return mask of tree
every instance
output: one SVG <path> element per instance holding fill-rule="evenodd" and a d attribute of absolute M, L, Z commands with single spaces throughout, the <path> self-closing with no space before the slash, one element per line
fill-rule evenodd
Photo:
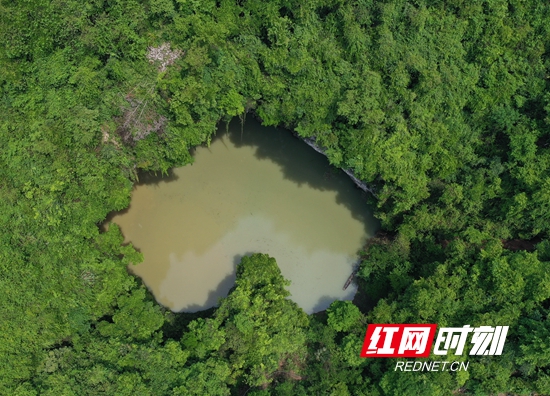
<path fill-rule="evenodd" d="M 306 353 L 306 338 L 305 329 L 308 325 L 307 315 L 295 303 L 288 299 L 289 293 L 285 288 L 289 283 L 282 276 L 275 260 L 264 254 L 254 254 L 242 258 L 237 268 L 237 277 L 235 287 L 228 296 L 220 301 L 220 305 L 212 319 L 190 324 L 191 333 L 184 336 L 183 343 L 190 346 L 190 340 L 200 340 L 205 338 L 200 334 L 207 328 L 210 334 L 219 334 L 222 338 L 215 336 L 210 339 L 219 339 L 221 344 L 211 347 L 210 356 L 222 356 L 229 362 L 233 380 L 242 380 L 252 387 L 265 386 L 279 378 L 290 378 L 298 376 Z"/>

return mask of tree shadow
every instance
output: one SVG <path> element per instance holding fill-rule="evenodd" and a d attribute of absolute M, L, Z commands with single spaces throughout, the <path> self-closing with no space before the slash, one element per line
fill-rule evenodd
<path fill-rule="evenodd" d="M 147 185 L 152 185 L 156 187 L 159 187 L 161 183 L 168 183 L 176 181 L 180 178 L 177 176 L 172 168 L 168 170 L 167 175 L 163 175 L 159 172 L 155 173 L 156 172 L 145 171 L 139 172 L 138 181 L 134 183 L 133 190 L 138 186 Z M 124 209 L 117 211 L 113 211 L 109 212 L 104 220 L 98 224 L 99 227 L 102 232 L 106 231 L 108 227 L 107 227 L 112 221 L 114 217 L 128 213 L 132 206 L 132 202 L 130 199 L 130 204 Z"/>
<path fill-rule="evenodd" d="M 314 314 L 325 311 L 332 303 L 333 302 L 340 299 L 335 297 L 327 296 L 321 296 L 313 308 L 312 312 L 308 312 L 308 314 Z"/>
<path fill-rule="evenodd" d="M 284 179 L 294 182 L 299 186 L 305 186 L 322 191 L 336 191 L 335 200 L 338 205 L 343 205 L 350 211 L 352 216 L 363 224 L 366 234 L 370 236 L 379 228 L 379 222 L 374 218 L 372 209 L 367 203 L 367 196 L 365 192 L 357 187 L 353 181 L 340 169 L 330 165 L 327 158 L 314 150 L 300 139 L 287 130 L 278 128 L 261 126 L 259 122 L 253 119 L 248 121 L 242 126 L 238 119 L 233 119 L 228 127 L 220 125 L 215 140 L 226 134 L 236 147 L 254 147 L 256 159 L 271 161 L 279 166 L 283 174 Z"/>
<path fill-rule="evenodd" d="M 230 140 L 236 147 L 250 146 L 255 148 L 255 156 L 262 161 L 271 161 L 279 166 L 285 179 L 293 182 L 300 186 L 305 186 L 322 191 L 336 191 L 335 200 L 337 204 L 345 206 L 354 218 L 362 223 L 367 236 L 372 236 L 379 225 L 373 216 L 365 195 L 344 172 L 330 165 L 326 157 L 314 150 L 287 130 L 270 127 L 263 127 L 257 120 L 249 120 L 242 128 L 238 120 L 234 119 L 230 124 L 226 133 L 225 125 L 220 125 L 218 132 L 213 141 L 217 140 L 227 133 Z M 192 313 L 202 311 L 218 304 L 219 298 L 228 295 L 235 284 L 236 274 L 236 267 L 244 255 L 236 255 L 233 260 L 233 268 L 232 273 L 224 278 L 215 289 L 209 291 L 205 304 L 193 304 L 185 307 L 179 312 Z M 171 168 L 167 175 L 156 174 L 149 172 L 142 172 L 136 185 L 151 185 L 158 186 L 162 183 L 168 183 L 179 180 L 177 175 Z M 336 298 L 323 295 L 313 307 L 313 313 L 325 310 Z M 122 211 L 109 213 L 103 225 L 108 224 L 115 215 L 127 213 L 130 209 L 132 204 Z"/>
<path fill-rule="evenodd" d="M 138 173 L 138 180 L 133 187 L 144 185 L 153 185 L 157 187 L 162 183 L 168 183 L 176 181 L 180 178 L 176 175 L 173 168 L 170 168 L 164 176 L 161 172 L 142 171 Z"/>
<path fill-rule="evenodd" d="M 364 287 L 360 281 L 359 286 L 357 291 L 352 301 L 354 305 L 356 305 L 363 314 L 367 314 L 377 305 L 377 300 L 370 297 L 366 294 L 363 288 Z"/>
<path fill-rule="evenodd" d="M 220 282 L 214 290 L 210 290 L 207 298 L 205 302 L 201 304 L 191 304 L 181 309 L 178 313 L 193 313 L 214 307 L 218 307 L 220 299 L 226 297 L 231 293 L 235 286 L 236 274 L 236 266 L 241 262 L 242 257 L 253 254 L 253 252 L 247 252 L 241 255 L 235 255 L 233 258 L 233 267 L 231 273 Z"/>
<path fill-rule="evenodd" d="M 210 290 L 208 293 L 208 296 L 205 302 L 200 304 L 191 304 L 184 307 L 176 313 L 194 313 L 218 306 L 220 298 L 226 297 L 230 291 L 234 286 L 236 277 L 235 274 L 235 267 L 232 272 L 223 279 L 221 281 L 214 290 Z"/>

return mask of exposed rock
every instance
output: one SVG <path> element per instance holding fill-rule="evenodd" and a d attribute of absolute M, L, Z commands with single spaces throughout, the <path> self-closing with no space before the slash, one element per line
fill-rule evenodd
<path fill-rule="evenodd" d="M 167 66 L 171 65 L 179 58 L 185 53 L 181 50 L 176 49 L 171 51 L 170 43 L 164 43 L 158 47 L 148 47 L 147 59 L 152 63 L 158 62 L 158 72 L 163 72 L 167 70 Z"/>
<path fill-rule="evenodd" d="M 367 186 L 368 185 L 356 177 L 352 170 L 348 169 L 341 168 L 354 182 L 358 187 L 364 191 L 372 194 L 376 199 L 377 197 L 373 190 Z M 324 150 L 317 146 L 315 138 L 303 138 L 297 135 L 296 135 L 316 151 L 326 156 L 327 156 Z"/>

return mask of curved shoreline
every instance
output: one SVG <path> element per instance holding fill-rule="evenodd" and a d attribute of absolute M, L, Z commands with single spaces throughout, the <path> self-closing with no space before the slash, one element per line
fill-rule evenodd
<path fill-rule="evenodd" d="M 349 176 L 360 189 L 371 194 L 376 198 L 378 198 L 372 189 L 367 186 L 367 184 L 356 177 L 351 169 L 338 168 L 340 169 Z M 295 132 L 292 133 L 307 144 L 317 152 L 323 155 L 328 158 L 324 150 L 317 146 L 315 138 L 305 138 L 301 137 Z"/>
<path fill-rule="evenodd" d="M 355 176 L 355 175 L 351 169 L 346 169 L 339 167 L 337 168 L 340 169 L 349 176 L 356 185 L 359 188 L 366 192 L 370 193 L 374 197 L 378 199 L 377 195 L 372 188 L 371 188 L 364 182 Z M 304 142 L 312 148 L 317 152 L 323 155 L 328 159 L 328 157 L 323 149 L 319 147 L 316 143 L 316 137 L 306 138 L 302 137 L 295 131 L 286 127 L 282 127 L 288 130 L 296 137 Z M 261 117 L 253 110 L 249 110 L 244 113 L 242 119 L 240 115 L 241 125 L 246 121 L 246 115 L 249 111 L 254 118 L 260 122 L 263 127 L 263 121 Z"/>

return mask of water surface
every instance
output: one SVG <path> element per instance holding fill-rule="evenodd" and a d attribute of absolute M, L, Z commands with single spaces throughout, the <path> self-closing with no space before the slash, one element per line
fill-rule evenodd
<path fill-rule="evenodd" d="M 216 305 L 219 297 L 224 297 L 234 284 L 236 266 L 243 255 L 258 252 L 266 253 L 276 259 L 284 277 L 291 280 L 291 298 L 309 313 L 324 309 L 335 299 L 352 299 L 356 289 L 353 285 L 343 292 L 343 286 L 351 272 L 358 251 L 378 226 L 365 202 L 365 196 L 344 173 L 329 166 L 325 157 L 317 153 L 286 130 L 263 127 L 254 120 L 245 123 L 243 130 L 238 122 L 231 124 L 228 134 L 223 125 L 209 147 L 199 147 L 194 151 L 194 164 L 173 170 L 168 177 L 144 176 L 134 190 L 130 208 L 111 219 L 120 226 L 126 241 L 131 241 L 144 255 L 144 262 L 130 269 L 141 277 L 160 303 L 176 311 L 197 311 Z"/>

